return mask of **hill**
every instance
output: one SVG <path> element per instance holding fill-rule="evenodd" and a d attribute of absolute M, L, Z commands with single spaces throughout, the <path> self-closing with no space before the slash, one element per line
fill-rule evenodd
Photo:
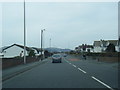
<path fill-rule="evenodd" d="M 70 52 L 72 50 L 68 49 L 65 49 L 57 48 L 51 47 L 53 48 L 46 48 L 44 49 L 50 52 Z"/>

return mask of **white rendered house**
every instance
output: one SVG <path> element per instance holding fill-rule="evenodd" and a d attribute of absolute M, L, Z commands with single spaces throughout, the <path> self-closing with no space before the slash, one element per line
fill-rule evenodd
<path fill-rule="evenodd" d="M 115 49 L 118 53 L 119 51 L 119 49 L 118 40 L 102 40 L 98 41 L 94 41 L 94 45 L 93 43 L 94 48 L 94 52 L 104 52 L 105 51 L 107 47 L 110 43 L 115 45 Z"/>
<path fill-rule="evenodd" d="M 24 46 L 16 44 L 14 44 L 2 50 L 2 52 L 4 56 L 2 57 L 7 58 L 11 58 L 15 57 L 20 56 L 21 51 L 22 52 L 22 56 L 23 58 L 24 50 Z M 28 56 L 28 52 L 29 53 L 31 49 L 27 47 L 26 48 L 26 56 Z"/>

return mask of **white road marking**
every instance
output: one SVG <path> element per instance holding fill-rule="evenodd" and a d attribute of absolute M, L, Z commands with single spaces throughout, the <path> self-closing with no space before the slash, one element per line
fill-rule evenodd
<path fill-rule="evenodd" d="M 79 68 L 78 69 L 84 73 L 87 73 L 85 71 Z M 73 64 L 72 67 L 73 65 L 76 69 L 77 66 Z M 71 63 L 66 60 L 66 63 L 67 61 L 70 65 Z"/>
<path fill-rule="evenodd" d="M 79 68 L 78 69 L 84 73 L 87 73 L 85 71 Z"/>
<path fill-rule="evenodd" d="M 115 90 L 109 86 L 96 78 L 93 76 L 91 76 L 93 79 L 105 86 L 111 90 Z M 83 70 L 79 68 L 78 69 L 84 73 L 88 73 Z M 70 65 L 71 63 L 66 60 L 66 63 L 67 61 Z M 73 64 L 74 67 L 78 67 L 77 66 Z"/>
<path fill-rule="evenodd" d="M 92 78 L 100 83 L 105 86 L 111 90 L 115 90 L 109 86 L 96 78 L 93 76 L 91 76 Z"/>
<path fill-rule="evenodd" d="M 76 67 L 76 65 L 72 65 L 75 67 Z"/>

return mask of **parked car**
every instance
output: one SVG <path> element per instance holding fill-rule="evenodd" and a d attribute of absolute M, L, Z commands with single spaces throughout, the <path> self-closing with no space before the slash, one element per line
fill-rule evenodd
<path fill-rule="evenodd" d="M 53 55 L 52 56 L 52 63 L 58 62 L 59 63 L 63 62 L 62 61 L 62 56 L 59 54 L 55 54 Z"/>

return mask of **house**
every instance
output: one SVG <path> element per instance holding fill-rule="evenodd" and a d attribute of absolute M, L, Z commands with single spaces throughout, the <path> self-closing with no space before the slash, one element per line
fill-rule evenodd
<path fill-rule="evenodd" d="M 92 45 L 83 44 L 75 48 L 75 51 L 78 52 L 93 52 L 94 51 L 93 46 L 94 45 Z"/>
<path fill-rule="evenodd" d="M 81 52 L 81 47 L 79 46 L 77 47 L 75 47 L 75 52 L 77 53 Z"/>
<path fill-rule="evenodd" d="M 101 46 L 100 41 L 94 41 L 93 45 L 94 49 L 94 52 L 101 52 Z"/>
<path fill-rule="evenodd" d="M 119 51 L 119 44 L 118 40 L 108 40 L 108 46 L 110 43 L 113 44 L 115 47 L 115 49 L 118 53 Z"/>
<path fill-rule="evenodd" d="M 4 54 L 3 56 L 3 53 L 0 53 L 0 58 L 3 58 Z"/>
<path fill-rule="evenodd" d="M 41 55 L 41 49 L 40 48 L 32 47 L 32 49 L 33 49 L 36 56 L 37 56 Z M 43 55 L 45 53 L 43 52 L 42 52 Z"/>
<path fill-rule="evenodd" d="M 94 41 L 93 45 L 94 47 L 94 52 L 101 52 L 105 51 L 108 45 L 109 45 L 108 42 L 109 41 L 101 40 L 99 41 Z"/>
<path fill-rule="evenodd" d="M 88 52 L 94 52 L 94 50 L 93 45 L 87 45 L 86 50 Z"/>
<path fill-rule="evenodd" d="M 118 50 L 120 53 L 120 37 L 119 35 L 118 44 Z"/>
<path fill-rule="evenodd" d="M 24 51 L 24 46 L 16 44 L 14 44 L 12 45 L 7 47 L 3 49 L 2 48 L 2 52 L 4 56 L 4 58 L 11 58 L 19 56 L 23 57 Z M 33 50 L 31 48 L 27 47 L 26 48 L 26 55 L 27 57 L 30 51 L 31 50 Z"/>
<path fill-rule="evenodd" d="M 119 51 L 118 40 L 102 40 L 98 41 L 94 41 L 93 45 L 94 47 L 94 52 L 104 52 L 105 51 L 107 47 L 110 43 L 115 45 L 115 50 L 118 52 Z"/>

